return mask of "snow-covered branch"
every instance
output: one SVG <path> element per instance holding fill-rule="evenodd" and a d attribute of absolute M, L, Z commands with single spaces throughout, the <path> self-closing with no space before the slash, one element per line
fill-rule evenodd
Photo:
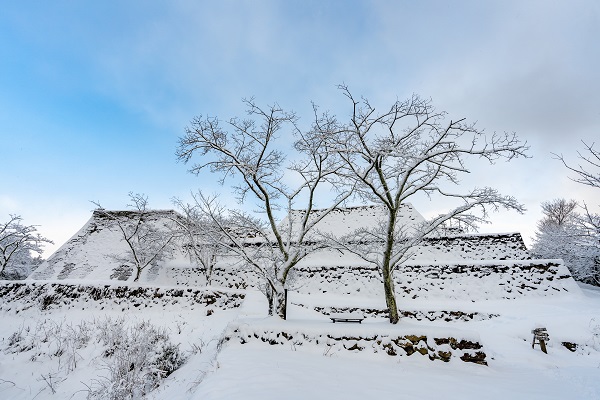
<path fill-rule="evenodd" d="M 0 276 L 6 278 L 10 276 L 18 276 L 20 277 L 28 275 L 29 270 L 34 262 L 32 253 L 42 254 L 44 244 L 53 242 L 37 233 L 37 225 L 23 225 L 23 220 L 21 216 L 10 214 L 7 222 L 0 223 Z M 9 274 L 8 269 L 12 270 Z"/>
<path fill-rule="evenodd" d="M 597 188 L 600 188 L 600 151 L 594 149 L 595 143 L 589 145 L 582 141 L 585 148 L 585 152 L 578 151 L 578 155 L 580 162 L 577 166 L 567 163 L 563 155 L 554 154 L 555 158 L 559 160 L 571 171 L 576 173 L 576 178 L 573 178 L 574 181 L 579 183 Z"/>

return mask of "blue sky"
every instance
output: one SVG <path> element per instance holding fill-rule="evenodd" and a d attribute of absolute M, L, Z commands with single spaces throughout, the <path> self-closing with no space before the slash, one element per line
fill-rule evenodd
<path fill-rule="evenodd" d="M 191 190 L 222 191 L 211 176 L 193 177 L 174 156 L 177 140 L 192 118 L 200 114 L 227 118 L 244 113 L 240 98 L 254 96 L 259 104 L 279 103 L 283 108 L 295 110 L 307 125 L 310 119 L 312 101 L 343 116 L 348 113 L 347 105 L 335 86 L 345 82 L 355 94 L 367 96 L 374 104 L 384 106 L 415 93 L 432 98 L 434 104 L 454 118 L 466 117 L 488 131 L 514 131 L 531 145 L 531 159 L 479 168 L 464 181 L 466 187 L 490 185 L 521 200 L 529 210 L 523 217 L 508 213 L 498 214 L 484 231 L 521 231 L 527 239 L 534 233 L 540 202 L 561 196 L 597 204 L 598 193 L 569 182 L 568 173 L 550 153 L 561 153 L 574 162 L 582 140 L 600 142 L 600 3 L 594 0 L 558 1 L 212 1 L 98 1 L 10 2 L 3 4 L 0 20 L 0 161 L 3 170 L 0 191 L 0 218 L 6 219 L 9 213 L 21 214 L 27 223 L 40 224 L 40 231 L 59 245 L 76 232 L 90 216 L 93 199 L 107 208 L 124 208 L 129 190 L 148 194 L 151 207 L 170 208 L 173 195 L 185 198 Z M 444 209 L 443 203 L 424 201 L 414 206 L 425 215 Z"/>

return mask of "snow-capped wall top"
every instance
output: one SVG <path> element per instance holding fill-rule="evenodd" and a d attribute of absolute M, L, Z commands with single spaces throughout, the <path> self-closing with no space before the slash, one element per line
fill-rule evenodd
<path fill-rule="evenodd" d="M 110 210 L 98 209 L 93 211 L 92 220 L 97 224 L 106 224 L 104 222 L 114 218 L 131 219 L 136 218 L 142 214 L 150 220 L 157 220 L 165 218 L 174 219 L 184 218 L 179 213 L 174 210 L 148 210 L 143 212 L 134 210 Z"/>
<path fill-rule="evenodd" d="M 444 237 L 433 237 L 427 238 L 415 248 L 413 257 L 407 264 L 434 263 L 465 260 L 526 260 L 531 258 L 520 233 L 504 233 L 502 234 L 468 234 Z"/>

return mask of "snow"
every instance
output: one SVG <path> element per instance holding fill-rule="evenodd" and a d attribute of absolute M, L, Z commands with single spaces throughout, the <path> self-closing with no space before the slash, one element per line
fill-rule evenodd
<path fill-rule="evenodd" d="M 365 321 L 363 327 L 356 324 L 323 324 L 324 331 L 330 332 L 334 329 L 343 329 L 354 335 L 360 330 L 381 329 L 413 330 L 418 326 L 424 330 L 436 328 L 451 333 L 450 325 L 461 332 L 466 324 L 473 335 L 479 336 L 491 359 L 487 368 L 454 360 L 448 363 L 432 362 L 424 357 L 397 358 L 370 354 L 345 352 L 325 353 L 299 347 L 273 346 L 258 343 L 238 344 L 229 343 L 219 356 L 219 367 L 204 380 L 194 398 L 213 399 L 307 399 L 329 399 L 333 398 L 362 399 L 378 396 L 382 398 L 457 399 L 483 398 L 488 399 L 597 399 L 600 395 L 600 383 L 597 378 L 600 361 L 600 343 L 594 344 L 590 323 L 598 311 L 600 290 L 587 288 L 584 297 L 565 298 L 546 301 L 509 300 L 483 303 L 480 308 L 502 313 L 500 317 L 487 321 L 464 324 L 431 323 L 425 326 L 404 321 L 397 327 L 381 326 L 376 322 Z M 547 326 L 551 336 L 547 355 L 538 349 L 531 349 L 531 329 L 539 322 Z M 589 344 L 585 350 L 572 353 L 559 344 L 567 339 Z M 268 321 L 267 325 L 295 323 Z M 314 323 L 308 330 L 317 328 Z"/>
<path fill-rule="evenodd" d="M 410 263 L 397 269 L 395 276 L 401 320 L 396 326 L 388 324 L 379 271 L 353 255 L 325 249 L 304 258 L 288 287 L 289 308 L 287 321 L 267 316 L 266 298 L 255 289 L 257 274 L 238 265 L 233 257 L 223 257 L 213 271 L 212 287 L 180 254 L 151 274 L 145 270 L 139 283 L 110 280 L 115 258 L 124 248 L 117 235 L 99 227 L 93 218 L 25 282 L 0 281 L 0 399 L 83 399 L 109 374 L 111 357 L 105 356 L 106 348 L 99 338 L 102 320 L 133 327 L 144 321 L 166 330 L 168 337 L 186 355 L 186 362 L 145 397 L 149 399 L 332 399 L 363 400 L 368 398 L 471 399 L 600 399 L 600 288 L 576 283 L 560 260 L 531 260 L 519 234 L 462 235 L 433 239 L 423 245 Z M 364 207 L 332 215 L 323 221 L 331 234 L 340 234 L 377 220 L 376 210 Z M 532 345 L 532 328 L 546 327 L 550 336 L 547 355 Z M 329 314 L 359 314 L 366 319 L 361 323 L 330 323 Z M 90 339 L 76 346 L 66 347 L 74 333 L 88 326 Z M 463 361 L 463 356 L 474 356 L 481 352 L 488 366 Z M 411 206 L 407 215 L 417 218 L 418 214 Z M 573 352 L 562 344 L 577 344 Z M 57 352 L 61 346 L 71 351 Z"/>
<path fill-rule="evenodd" d="M 597 371 L 574 368 L 551 370 L 517 367 L 508 369 L 461 365 L 435 365 L 427 361 L 400 363 L 394 360 L 380 360 L 332 357 L 308 354 L 288 349 L 283 350 L 259 347 L 252 347 L 241 354 L 238 348 L 227 348 L 219 357 L 219 369 L 205 380 L 199 389 L 196 398 L 209 399 L 365 399 L 378 398 L 437 399 L 596 399 L 599 393 L 597 389 Z"/>
<path fill-rule="evenodd" d="M 107 280 L 117 276 L 128 248 L 117 230 L 108 229 L 106 220 L 96 213 L 83 227 L 32 274 L 31 279 L 58 279 Z M 421 266 L 478 262 L 488 260 L 525 260 L 530 258 L 519 233 L 501 234 L 458 235 L 429 238 L 414 250 L 414 254 L 408 265 Z M 382 223 L 386 216 L 383 208 L 375 206 L 362 206 L 335 210 L 316 225 L 314 235 L 326 234 L 340 237 L 360 228 L 371 227 Z M 206 281 L 180 248 L 159 268 L 152 266 L 142 272 L 141 281 L 162 285 L 178 284 L 189 285 L 206 285 Z M 357 256 L 346 252 L 323 249 L 313 253 L 301 261 L 298 268 L 331 267 L 373 267 Z M 221 257 L 217 265 L 215 277 L 219 285 L 233 286 L 230 277 L 243 276 L 245 282 L 255 285 L 257 277 L 240 266 L 239 259 L 234 257 Z M 423 218 L 411 204 L 404 204 L 399 217 L 400 223 L 406 227 L 422 222 Z M 149 213 L 157 227 L 168 224 L 170 218 L 177 218 L 175 211 L 160 210 Z M 300 214 L 296 212 L 281 222 L 285 226 L 291 217 L 293 227 L 298 227 Z M 123 219 L 132 212 L 113 211 Z M 316 218 L 319 213 L 318 209 L 311 218 Z M 240 279 L 233 278 L 239 286 Z"/>
<path fill-rule="evenodd" d="M 52 255 L 29 277 L 36 280 L 45 279 L 82 279 L 95 281 L 112 279 L 113 274 L 123 263 L 122 259 L 127 258 L 127 246 L 117 228 L 110 229 L 110 221 L 99 212 L 95 212 L 82 228 Z M 143 281 L 167 284 L 171 283 L 175 280 L 164 276 L 164 272 L 183 267 L 190 269 L 191 265 L 179 247 L 170 259 L 159 268 L 152 266 L 144 269 L 142 276 Z M 160 230 L 170 223 L 172 219 L 181 218 L 174 210 L 153 210 L 148 212 L 147 222 Z M 132 211 L 106 211 L 121 219 L 135 218 L 139 213 Z"/>
<path fill-rule="evenodd" d="M 158 304 L 142 299 L 142 307 L 125 307 L 114 299 L 100 300 L 102 306 L 94 306 L 89 302 L 76 302 L 43 310 L 34 302 L 28 309 L 1 302 L 0 348 L 0 399 L 87 398 L 87 386 L 106 373 L 101 344 L 94 340 L 78 351 L 78 366 L 71 372 L 65 371 L 66 358 L 43 355 L 31 362 L 34 350 L 18 353 L 6 352 L 9 336 L 21 328 L 34 327 L 41 322 L 76 326 L 88 321 L 123 317 L 131 324 L 144 319 L 166 328 L 172 341 L 188 354 L 187 362 L 147 397 L 151 399 L 328 399 L 332 398 L 363 399 L 375 396 L 428 399 L 511 398 L 544 399 L 600 399 L 600 382 L 597 378 L 600 364 L 600 289 L 583 284 L 579 294 L 472 302 L 468 301 L 404 300 L 401 306 L 412 309 L 456 309 L 498 315 L 484 320 L 458 321 L 402 319 L 398 325 L 390 325 L 384 319 L 368 316 L 362 324 L 329 322 L 326 315 L 307 308 L 291 305 L 287 321 L 266 317 L 264 295 L 249 290 L 241 307 L 225 309 L 210 305 L 183 306 L 166 301 Z M 300 332 L 308 337 L 327 336 L 367 337 L 375 335 L 426 335 L 430 337 L 448 337 L 477 341 L 487 356 L 488 366 L 467 363 L 455 358 L 446 363 L 416 353 L 410 356 L 392 356 L 379 352 L 351 350 L 324 344 L 290 342 L 283 345 L 270 345 L 257 340 L 242 344 L 232 332 L 241 328 L 244 333 L 265 332 Z M 379 306 L 383 299 L 354 297 L 344 304 L 345 296 L 321 294 L 313 295 L 290 293 L 290 302 L 295 303 L 309 299 L 321 305 L 350 304 Z M 546 326 L 550 335 L 547 355 L 531 347 L 531 329 Z M 42 377 L 54 372 L 57 382 L 54 396 Z M 578 347 L 574 353 L 560 344 L 564 341 L 577 343 Z M 201 353 L 192 353 L 193 346 L 205 345 Z M 219 350 L 219 341 L 225 335 L 230 337 Z M 214 312 L 209 317 L 206 312 L 210 307 Z M 26 303 L 25 297 L 14 301 Z"/>
<path fill-rule="evenodd" d="M 309 235 L 308 240 L 317 239 L 322 235 L 331 235 L 337 237 L 341 237 L 366 226 L 380 225 L 385 223 L 388 217 L 384 206 L 376 206 L 363 206 L 340 208 L 332 211 L 324 217 L 315 227 L 315 232 Z M 424 222 L 423 216 L 409 203 L 401 204 L 398 220 L 398 224 L 406 227 L 410 227 L 418 224 Z M 302 211 L 292 211 L 291 215 L 283 219 L 279 226 L 285 227 L 289 224 L 291 218 L 292 230 L 292 237 L 297 236 L 297 228 L 301 225 L 300 221 L 304 214 Z M 314 210 L 309 219 L 309 223 L 320 216 L 321 210 Z"/>

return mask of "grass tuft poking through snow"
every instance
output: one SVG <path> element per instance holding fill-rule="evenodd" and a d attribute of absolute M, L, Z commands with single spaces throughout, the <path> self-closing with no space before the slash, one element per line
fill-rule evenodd
<path fill-rule="evenodd" d="M 27 353 L 31 362 L 53 359 L 57 361 L 55 369 L 41 374 L 38 380 L 44 381 L 52 394 L 56 393 L 57 387 L 69 373 L 73 372 L 84 358 L 80 353 L 93 344 L 101 344 L 101 352 L 97 359 L 99 363 L 100 377 L 86 384 L 89 399 L 104 399 L 113 400 L 138 399 L 158 387 L 161 381 L 184 364 L 186 357 L 176 344 L 172 343 L 166 330 L 146 321 L 127 324 L 124 318 L 114 319 L 108 317 L 101 320 L 84 321 L 77 325 L 47 319 L 41 320 L 33 327 L 23 325 L 9 336 L 3 350 L 5 354 Z M 194 352 L 201 352 L 201 348 L 197 347 Z"/>

